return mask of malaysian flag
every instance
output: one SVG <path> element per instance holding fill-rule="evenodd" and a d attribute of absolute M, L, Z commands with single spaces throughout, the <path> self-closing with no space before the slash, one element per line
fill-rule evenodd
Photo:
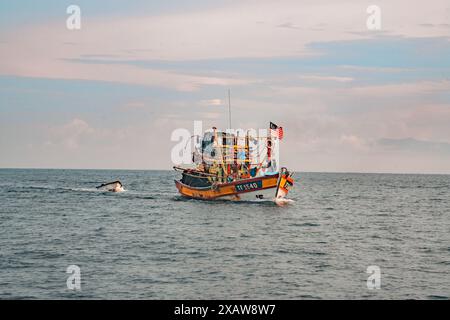
<path fill-rule="evenodd" d="M 281 140 L 283 137 L 283 128 L 278 126 L 272 122 L 270 122 L 270 127 L 271 133 L 272 133 L 276 136 Z"/>

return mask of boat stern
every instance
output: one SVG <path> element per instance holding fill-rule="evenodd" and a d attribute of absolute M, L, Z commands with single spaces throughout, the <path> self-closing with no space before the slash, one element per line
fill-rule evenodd
<path fill-rule="evenodd" d="M 286 198 L 286 197 L 291 189 L 292 189 L 294 184 L 294 180 L 292 176 L 294 174 L 287 170 L 284 166 L 281 170 L 277 187 L 276 195 L 275 199 L 282 199 Z"/>

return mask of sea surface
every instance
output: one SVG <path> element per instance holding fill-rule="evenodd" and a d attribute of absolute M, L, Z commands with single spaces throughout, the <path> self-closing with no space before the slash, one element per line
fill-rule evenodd
<path fill-rule="evenodd" d="M 294 203 L 280 208 L 271 202 L 243 202 L 186 200 L 178 195 L 173 180 L 179 175 L 169 171 L 47 170 L 1 169 L 0 174 L 0 299 L 279 299 L 450 299 L 450 175 L 418 175 L 319 173 L 297 173 L 295 189 L 289 194 Z M 70 264 L 79 266 L 81 273 L 81 290 L 68 290 L 66 282 L 70 274 L 65 272 Z M 97 184 L 120 179 L 127 192 L 114 194 L 95 190 Z M 368 289 L 369 265 L 380 269 L 380 289 Z"/>

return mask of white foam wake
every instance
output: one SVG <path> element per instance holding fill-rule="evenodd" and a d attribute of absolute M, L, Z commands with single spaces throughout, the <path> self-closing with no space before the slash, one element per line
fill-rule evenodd
<path fill-rule="evenodd" d="M 283 198 L 277 198 L 273 201 L 279 206 L 282 206 L 294 203 L 295 201 L 291 199 Z"/>

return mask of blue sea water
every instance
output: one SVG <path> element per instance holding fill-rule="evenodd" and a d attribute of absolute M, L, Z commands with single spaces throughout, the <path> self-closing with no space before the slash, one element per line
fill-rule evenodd
<path fill-rule="evenodd" d="M 216 202 L 189 200 L 179 197 L 173 182 L 178 174 L 168 171 L 48 170 L 0 169 L 0 299 L 9 299 L 320 299 L 450 299 L 450 175 L 353 174 L 337 173 L 296 173 L 296 186 L 289 196 L 296 202 L 280 208 L 271 202 Z M 81 291 L 67 289 L 68 265 L 78 265 L 81 271 Z M 117 194 L 98 191 L 94 187 L 104 181 L 122 180 L 127 192 Z M 367 266 L 379 266 L 381 273 L 380 289 L 367 289 Z"/>

